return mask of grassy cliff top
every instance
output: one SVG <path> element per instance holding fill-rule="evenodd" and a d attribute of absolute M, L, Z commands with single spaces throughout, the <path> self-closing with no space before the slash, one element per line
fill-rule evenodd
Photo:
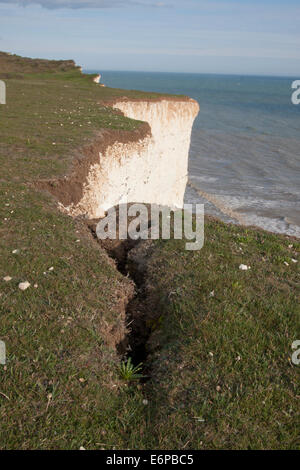
<path fill-rule="evenodd" d="M 47 72 L 51 73 L 56 72 L 64 72 L 72 70 L 78 70 L 80 69 L 73 60 L 58 60 L 35 59 L 22 57 L 17 55 L 4 52 L 0 51 L 0 73 L 2 74 L 7 73 L 11 74 L 18 73 L 24 74 L 29 73 L 36 73 Z"/>
<path fill-rule="evenodd" d="M 94 138 L 101 129 L 109 129 L 119 131 L 135 131 L 141 126 L 141 122 L 124 117 L 105 103 L 121 97 L 136 99 L 159 99 L 161 94 L 136 91 L 131 91 L 102 87 L 92 81 L 93 75 L 82 74 L 73 61 L 49 61 L 38 59 L 29 59 L 5 53 L 0 53 L 0 79 L 5 80 L 7 91 L 7 104 L 0 107 L 0 155 L 1 175 L 3 179 L 22 181 L 36 181 L 37 179 L 61 176 L 69 169 L 74 156 L 74 151 Z"/>

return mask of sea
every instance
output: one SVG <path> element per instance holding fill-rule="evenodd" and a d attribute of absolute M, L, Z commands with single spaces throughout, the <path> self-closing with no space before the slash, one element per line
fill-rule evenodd
<path fill-rule="evenodd" d="M 186 190 L 185 203 L 204 203 L 206 213 L 217 217 L 225 221 L 247 225 L 254 225 L 270 231 L 300 237 L 300 105 L 292 104 L 292 83 L 297 77 L 292 78 L 231 75 L 133 72 L 124 72 L 93 70 L 102 75 L 101 82 L 110 87 L 186 95 L 198 101 L 200 105 L 200 112 L 193 126 L 189 159 L 189 180 Z"/>

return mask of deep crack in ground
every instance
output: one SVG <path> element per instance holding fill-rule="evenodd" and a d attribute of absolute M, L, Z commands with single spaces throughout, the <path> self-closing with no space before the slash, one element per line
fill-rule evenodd
<path fill-rule="evenodd" d="M 107 253 L 109 257 L 115 261 L 116 267 L 120 273 L 128 278 L 134 283 L 135 289 L 134 297 L 129 301 L 126 307 L 126 315 L 125 319 L 127 332 L 123 339 L 117 345 L 117 351 L 123 361 L 130 358 L 134 366 L 142 364 L 143 382 L 149 379 L 149 368 L 146 363 L 148 355 L 147 347 L 147 343 L 151 334 L 151 311 L 149 316 L 149 310 L 147 304 L 147 294 L 145 282 L 146 276 L 146 262 L 140 262 L 141 258 L 146 259 L 151 245 L 151 241 L 126 239 L 128 240 L 99 240 L 96 233 L 96 221 L 92 221 L 88 226 L 93 236 Z"/>

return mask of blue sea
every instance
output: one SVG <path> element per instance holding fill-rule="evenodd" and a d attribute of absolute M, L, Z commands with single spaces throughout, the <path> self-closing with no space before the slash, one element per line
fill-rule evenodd
<path fill-rule="evenodd" d="M 283 233 L 300 237 L 300 106 L 292 105 L 291 98 L 292 93 L 291 84 L 296 78 L 264 77 L 193 74 L 124 72 L 115 72 L 96 70 L 103 75 L 101 82 L 110 87 L 189 95 L 200 103 L 200 111 L 193 128 L 189 161 L 189 181 L 185 197 L 185 202 L 201 202 L 205 204 L 205 212 L 227 221 L 258 226 L 274 232 Z"/>

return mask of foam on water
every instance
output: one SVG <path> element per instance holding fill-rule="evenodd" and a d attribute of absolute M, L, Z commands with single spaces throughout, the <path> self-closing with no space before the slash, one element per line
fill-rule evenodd
<path fill-rule="evenodd" d="M 244 225 L 256 225 L 267 230 L 296 236 L 300 237 L 300 141 L 291 138 L 261 135 L 248 135 L 244 133 L 229 134 L 204 130 L 200 130 L 196 128 L 193 134 L 190 162 L 189 175 L 190 184 L 200 196 L 216 206 L 220 211 Z M 206 212 L 211 214 L 211 208 L 207 207 Z M 185 200 L 188 201 L 188 193 Z"/>

